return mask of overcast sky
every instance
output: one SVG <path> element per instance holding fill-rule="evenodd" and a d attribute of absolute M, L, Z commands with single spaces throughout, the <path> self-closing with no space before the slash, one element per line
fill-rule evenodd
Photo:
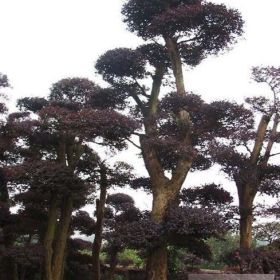
<path fill-rule="evenodd" d="M 94 65 L 99 55 L 109 49 L 117 47 L 134 47 L 141 41 L 136 37 L 128 32 L 121 20 L 120 12 L 123 0 L 0 0 L 0 19 L 1 33 L 0 56 L 0 72 L 7 74 L 13 87 L 9 92 L 11 104 L 15 104 L 16 98 L 26 96 L 46 96 L 51 84 L 65 77 L 86 77 L 96 81 L 101 79 L 95 76 Z M 187 89 L 202 95 L 204 99 L 209 100 L 226 98 L 232 100 L 242 101 L 245 95 L 262 94 L 269 94 L 267 88 L 256 84 L 250 80 L 250 67 L 260 65 L 280 66 L 280 41 L 279 37 L 280 19 L 279 15 L 280 7 L 280 0 L 217 0 L 212 2 L 224 3 L 232 7 L 238 8 L 242 14 L 246 23 L 244 36 L 236 46 L 229 52 L 218 57 L 211 57 L 194 69 L 186 71 L 185 76 Z M 191 182 L 197 181 L 193 176 Z"/>

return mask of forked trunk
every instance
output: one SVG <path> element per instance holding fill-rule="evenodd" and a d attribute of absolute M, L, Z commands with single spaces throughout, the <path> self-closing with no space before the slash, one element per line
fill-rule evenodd
<path fill-rule="evenodd" d="M 161 165 L 159 169 L 157 164 L 151 164 L 153 159 L 152 154 L 148 157 L 144 155 L 144 160 L 152 180 L 153 188 L 153 197 L 152 220 L 157 223 L 161 223 L 165 217 L 169 206 L 174 204 L 181 187 L 191 165 L 190 161 L 183 157 L 179 161 L 176 168 L 172 173 L 172 177 L 168 184 L 167 181 L 165 187 L 162 183 L 155 183 L 159 180 L 157 174 L 165 174 Z M 146 280 L 166 280 L 168 275 L 167 258 L 167 245 L 163 240 L 161 245 L 150 252 L 147 263 L 147 271 Z M 178 96 L 186 96 L 182 65 L 182 63 L 177 43 L 175 39 L 171 38 L 165 38 L 166 45 L 169 55 L 175 80 L 177 93 Z M 187 145 L 191 145 L 191 127 L 192 125 L 188 111 L 182 110 L 178 114 L 178 122 L 181 132 L 181 142 Z"/>
<path fill-rule="evenodd" d="M 53 257 L 52 268 L 53 280 L 61 280 L 61 275 L 63 274 L 64 262 L 64 258 L 66 250 L 66 245 L 69 233 L 69 230 L 73 208 L 73 201 L 72 197 L 66 197 L 62 208 L 60 220 L 58 230 L 56 236 L 54 252 Z"/>

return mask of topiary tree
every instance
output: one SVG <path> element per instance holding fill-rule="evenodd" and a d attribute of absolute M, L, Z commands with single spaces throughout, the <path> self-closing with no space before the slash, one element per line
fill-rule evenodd
<path fill-rule="evenodd" d="M 138 208 L 134 205 L 134 201 L 132 197 L 126 194 L 122 193 L 117 193 L 108 195 L 106 202 L 106 207 L 105 218 L 104 222 L 105 226 L 104 238 L 106 241 L 106 251 L 108 255 L 108 261 L 110 267 L 105 277 L 105 278 L 109 280 L 113 280 L 114 278 L 116 267 L 118 263 L 118 254 L 127 248 L 129 245 L 128 239 L 126 238 L 127 230 L 133 222 L 139 222 L 142 216 L 142 214 Z"/>
<path fill-rule="evenodd" d="M 15 175 L 14 184 L 26 194 L 38 195 L 47 212 L 47 220 L 42 242 L 45 249 L 44 278 L 50 280 L 59 279 L 63 276 L 66 246 L 70 231 L 71 217 L 74 209 L 78 209 L 86 203 L 89 195 L 94 189 L 94 183 L 91 179 L 93 173 L 97 174 L 98 157 L 90 147 L 88 143 L 95 143 L 108 146 L 114 149 L 119 150 L 126 147 L 125 139 L 138 127 L 137 122 L 113 110 L 117 105 L 115 101 L 110 99 L 111 90 L 101 89 L 89 80 L 80 78 L 62 79 L 52 86 L 48 99 L 36 98 L 24 98 L 19 101 L 19 105 L 25 112 L 13 114 L 10 121 L 17 133 L 16 137 L 20 143 L 19 151 L 24 160 L 14 170 Z M 111 100 L 110 109 L 104 109 L 104 100 L 100 100 L 100 91 L 105 97 L 108 92 L 106 100 Z M 36 119 L 29 117 L 29 111 L 37 115 Z"/>
<path fill-rule="evenodd" d="M 193 122 L 197 121 L 192 117 L 193 112 L 202 105 L 200 100 L 188 95 L 185 89 L 183 74 L 183 65 L 197 65 L 203 59 L 212 54 L 216 54 L 228 48 L 242 33 L 243 22 L 238 11 L 219 5 L 197 0 L 169 0 L 165 1 L 153 0 L 129 0 L 124 5 L 122 11 L 124 21 L 130 30 L 149 42 L 135 50 L 124 48 L 110 50 L 100 57 L 96 64 L 96 69 L 124 100 L 132 99 L 135 103 L 131 110 L 142 122 L 145 131 L 140 134 L 140 145 L 141 153 L 150 177 L 153 197 L 153 207 L 151 215 L 154 222 L 161 223 L 165 218 L 169 207 L 176 203 L 179 192 L 195 158 L 194 143 L 201 134 L 193 135 Z M 151 251 L 147 266 L 147 279 L 167 279 L 167 254 L 166 243 Z M 160 90 L 167 73 L 172 73 L 175 81 L 176 89 L 164 102 L 160 102 Z M 150 89 L 143 85 L 143 80 L 151 77 L 152 81 Z M 190 101 L 188 105 L 183 105 L 186 99 Z M 166 79 L 167 83 L 171 82 Z"/>
<path fill-rule="evenodd" d="M 94 232 L 94 241 L 92 247 L 92 261 L 93 275 L 93 279 L 99 280 L 101 276 L 100 261 L 100 255 L 103 237 L 103 229 L 104 221 L 106 210 L 106 202 L 112 205 L 112 195 L 107 197 L 108 190 L 113 187 L 123 187 L 130 183 L 133 177 L 132 170 L 130 166 L 123 162 L 118 162 L 111 167 L 104 162 L 99 162 L 98 167 L 98 175 L 96 179 L 96 183 L 99 187 L 100 194 L 98 199 L 96 199 L 96 209 L 95 213 L 96 219 L 96 224 Z M 118 203 L 113 205 L 117 208 Z"/>
<path fill-rule="evenodd" d="M 222 169 L 236 184 L 239 200 L 240 226 L 240 249 L 245 250 L 250 249 L 252 242 L 252 231 L 254 204 L 255 197 L 258 193 L 262 193 L 274 196 L 279 195 L 279 165 L 273 160 L 279 153 L 274 148 L 279 142 L 279 134 L 278 130 L 279 122 L 279 109 L 280 69 L 273 67 L 257 67 L 253 69 L 253 79 L 258 82 L 267 84 L 273 93 L 273 98 L 259 97 L 247 98 L 246 101 L 250 108 L 243 105 L 231 104 L 228 102 L 223 102 L 223 110 L 219 109 L 221 103 L 217 104 L 217 108 L 224 117 L 224 128 L 225 132 L 224 137 L 221 133 L 218 139 L 213 142 L 209 149 L 215 161 L 220 164 Z"/>

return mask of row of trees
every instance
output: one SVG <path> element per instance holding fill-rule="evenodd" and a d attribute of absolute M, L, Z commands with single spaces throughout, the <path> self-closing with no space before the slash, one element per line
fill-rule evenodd
<path fill-rule="evenodd" d="M 258 193 L 278 195 L 279 167 L 271 158 L 278 155 L 272 150 L 278 142 L 280 69 L 271 67 L 253 69 L 253 77 L 256 82 L 266 83 L 272 90 L 272 97 L 255 97 L 246 99 L 246 104 L 223 101 L 205 102 L 200 96 L 186 91 L 183 74 L 184 65 L 195 66 L 208 56 L 228 49 L 242 33 L 243 21 L 238 11 L 225 6 L 198 0 L 128 0 L 123 7 L 123 18 L 129 29 L 145 40 L 144 44 L 135 49 L 119 48 L 108 51 L 97 60 L 96 70 L 109 85 L 104 89 L 85 78 L 70 78 L 61 80 L 53 85 L 47 98 L 23 98 L 18 101 L 19 112 L 13 113 L 4 118 L 1 127 L 0 231 L 1 235 L 0 258 L 2 279 L 37 279 L 54 280 L 69 279 L 71 270 L 76 280 L 81 271 L 91 271 L 88 277 L 98 280 L 103 276 L 112 280 L 116 269 L 117 254 L 126 248 L 138 249 L 146 261 L 146 279 L 168 279 L 168 246 L 182 247 L 195 254 L 206 259 L 211 257 L 211 252 L 205 240 L 211 237 L 221 238 L 230 228 L 234 211 L 230 205 L 232 199 L 228 192 L 213 183 L 193 189 L 182 189 L 188 173 L 207 169 L 218 163 L 222 170 L 236 184 L 239 200 L 240 228 L 240 246 L 244 251 L 251 248 L 254 200 Z M 116 153 L 127 148 L 128 142 L 138 148 L 148 171 L 148 178 L 136 177 L 132 167 L 123 162 L 109 164 L 100 153 L 100 146 L 105 146 Z M 133 199 L 123 193 L 108 195 L 109 189 L 116 186 L 138 189 L 150 192 L 153 198 L 152 212 L 142 212 L 135 207 Z M 100 254 L 104 239 L 109 257 L 109 268 L 100 264 Z M 94 237 L 92 244 L 71 237 L 75 231 Z M 82 207 L 92 203 L 96 204 L 95 218 L 82 211 Z M 8 87 L 7 77 L 1 75 L 1 87 Z M 91 247 L 91 257 L 81 253 Z M 17 206 L 17 212 L 11 212 L 11 206 Z M 4 103 L 0 112 L 5 113 Z"/>

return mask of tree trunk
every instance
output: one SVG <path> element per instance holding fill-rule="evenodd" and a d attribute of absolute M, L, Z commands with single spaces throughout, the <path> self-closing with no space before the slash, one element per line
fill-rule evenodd
<path fill-rule="evenodd" d="M 110 266 L 108 274 L 106 278 L 106 280 L 114 280 L 114 277 L 117 264 L 117 256 L 118 252 L 113 252 L 115 253 L 112 253 L 110 261 Z"/>
<path fill-rule="evenodd" d="M 179 192 L 191 165 L 192 159 L 190 161 L 191 156 L 189 157 L 182 156 L 179 160 L 175 169 L 172 173 L 172 177 L 170 181 L 163 175 L 164 173 L 162 166 L 155 159 L 156 157 L 149 150 L 145 151 L 145 146 L 141 143 L 144 160 L 152 181 L 153 197 L 152 220 L 159 224 L 163 221 L 169 207 L 175 203 Z M 166 280 L 168 272 L 167 257 L 167 245 L 163 240 L 161 246 L 152 250 L 149 255 L 146 270 L 146 280 Z M 186 96 L 181 58 L 176 40 L 172 38 L 165 38 L 166 45 L 169 55 L 175 80 L 177 92 L 178 96 Z M 181 135 L 181 142 L 187 146 L 192 145 L 191 140 L 191 129 L 192 125 L 188 111 L 182 110 L 178 114 L 178 126 L 180 127 Z"/>
<path fill-rule="evenodd" d="M 96 201 L 96 218 L 95 236 L 92 248 L 92 262 L 93 276 L 93 280 L 100 280 L 101 275 L 100 270 L 100 253 L 102 242 L 103 220 L 104 222 L 104 212 L 106 200 L 108 184 L 106 176 L 106 170 L 103 168 L 101 168 L 100 190 L 100 196 L 99 200 Z"/>
<path fill-rule="evenodd" d="M 166 43 L 166 46 L 168 50 L 169 55 L 175 80 L 177 92 L 178 95 L 184 96 L 186 94 L 185 89 L 183 73 L 181 57 L 180 56 L 178 46 L 176 40 L 172 38 L 167 38 L 165 39 Z"/>
<path fill-rule="evenodd" d="M 153 248 L 149 254 L 146 269 L 146 280 L 167 280 L 168 270 L 167 255 L 168 257 L 167 250 L 167 245 L 163 240 L 161 245 L 156 248 Z M 158 223 L 162 222 L 167 212 L 170 205 L 174 203 L 177 197 L 176 192 L 170 192 L 170 188 L 161 186 L 156 187 L 158 188 L 154 188 L 153 197 L 153 204 L 151 216 L 152 220 Z"/>
<path fill-rule="evenodd" d="M 50 206 L 48 219 L 47 228 L 44 239 L 43 244 L 45 249 L 44 270 L 44 279 L 47 280 L 53 280 L 52 271 L 52 267 L 53 247 L 53 241 L 54 239 L 57 222 L 58 214 L 58 199 L 56 195 L 53 195 L 50 202 Z"/>
<path fill-rule="evenodd" d="M 248 250 L 251 248 L 252 244 L 252 227 L 253 219 L 252 208 L 249 207 L 240 211 L 240 249 L 244 250 Z"/>
<path fill-rule="evenodd" d="M 270 122 L 271 116 L 265 115 L 263 115 L 259 123 L 258 129 L 257 130 L 257 134 L 255 140 L 254 147 L 252 153 L 251 152 L 250 162 L 252 165 L 256 165 L 259 159 L 261 151 L 262 150 L 266 134 L 269 122 Z"/>
<path fill-rule="evenodd" d="M 242 169 L 238 177 L 235 178 L 238 191 L 239 200 L 240 222 L 240 249 L 245 250 L 250 250 L 252 245 L 252 235 L 253 213 L 253 203 L 257 192 L 259 187 L 257 181 L 258 181 L 257 168 L 260 161 L 261 152 L 263 148 L 268 126 L 272 115 L 263 115 L 259 123 L 255 140 L 253 150 L 250 157 L 250 165 L 251 169 L 249 172 Z M 267 164 L 270 154 L 273 143 L 272 139 L 277 128 L 278 120 L 278 116 L 276 115 L 272 133 L 269 143 L 264 156 L 265 162 L 262 164 Z"/>
<path fill-rule="evenodd" d="M 63 261 L 62 270 L 60 278 L 60 280 L 63 280 L 64 278 L 66 263 L 68 252 L 67 247 L 65 250 Z"/>
<path fill-rule="evenodd" d="M 53 256 L 52 267 L 53 280 L 60 280 L 61 278 L 62 272 L 64 265 L 63 266 L 66 247 L 71 219 L 73 208 L 73 202 L 72 197 L 67 197 L 64 202 L 62 208 L 60 220 L 57 233 L 56 235 L 54 252 Z"/>
<path fill-rule="evenodd" d="M 167 248 L 166 244 L 164 244 L 160 247 L 156 248 L 150 253 L 149 258 L 147 264 L 147 280 L 166 280 L 167 278 L 168 271 L 167 262 Z"/>
<path fill-rule="evenodd" d="M 240 249 L 246 251 L 251 249 L 252 245 L 252 235 L 253 213 L 253 203 L 256 193 L 254 189 L 248 185 L 244 185 L 242 191 L 242 192 L 241 196 L 239 191 L 239 200 L 240 222 Z"/>
<path fill-rule="evenodd" d="M 18 280 L 18 275 L 17 266 L 12 257 L 4 257 L 2 261 L 1 266 L 3 265 L 0 270 L 1 274 L 0 275 L 0 280 Z"/>

